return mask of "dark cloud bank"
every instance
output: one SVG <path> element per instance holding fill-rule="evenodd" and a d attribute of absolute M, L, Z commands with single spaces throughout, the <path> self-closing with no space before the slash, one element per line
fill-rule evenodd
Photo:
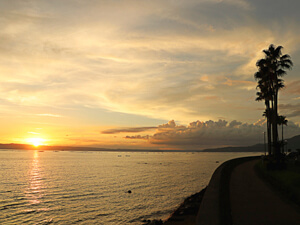
<path fill-rule="evenodd" d="M 111 129 L 105 130 L 100 133 L 105 134 L 109 134 L 126 133 L 131 133 L 144 132 L 144 131 L 156 129 L 158 127 L 135 127 L 133 128 L 127 128 Z"/>
<path fill-rule="evenodd" d="M 165 124 L 160 125 L 156 128 L 156 132 L 152 135 L 146 135 L 144 136 L 140 135 L 126 136 L 125 139 L 143 139 L 149 141 L 151 144 L 176 147 L 182 149 L 201 149 L 213 147 L 236 146 L 242 146 L 253 145 L 258 143 L 262 143 L 264 139 L 263 132 L 266 131 L 266 127 L 265 120 L 263 119 L 254 124 L 243 123 L 235 120 L 230 122 L 224 120 L 214 121 L 211 120 L 204 122 L 199 121 L 191 122 L 188 126 L 178 125 L 172 120 Z M 284 128 L 284 137 L 287 138 L 300 134 L 300 127 L 291 121 Z M 140 132 L 149 129 L 141 128 L 140 130 L 136 128 L 126 129 L 130 132 Z M 279 132 L 281 138 L 281 127 L 279 127 Z"/>

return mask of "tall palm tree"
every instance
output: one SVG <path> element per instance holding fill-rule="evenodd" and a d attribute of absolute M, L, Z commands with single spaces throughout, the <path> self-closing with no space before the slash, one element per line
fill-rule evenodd
<path fill-rule="evenodd" d="M 266 108 L 266 113 L 268 109 L 268 118 L 271 124 L 272 131 L 273 147 L 274 148 L 273 153 L 277 157 L 280 153 L 280 146 L 278 140 L 278 121 L 278 96 L 279 90 L 284 87 L 284 82 L 281 78 L 286 74 L 286 70 L 292 68 L 293 64 L 289 55 L 282 55 L 281 49 L 284 47 L 280 46 L 276 47 L 272 44 L 268 48 L 262 51 L 266 54 L 264 58 L 257 61 L 258 72 L 255 73 L 255 77 L 258 81 L 258 85 L 257 87 L 261 90 L 261 98 L 265 100 Z M 267 108 L 267 104 L 269 104 L 269 109 Z M 269 135 L 272 133 L 268 130 Z"/>
<path fill-rule="evenodd" d="M 269 71 L 269 77 L 271 81 L 272 92 L 273 96 L 273 108 L 272 119 L 273 125 L 272 129 L 274 149 L 274 154 L 279 156 L 280 152 L 280 146 L 278 142 L 278 126 L 277 128 L 278 121 L 277 123 L 278 115 L 278 96 L 279 90 L 283 88 L 284 87 L 284 83 L 282 79 L 280 78 L 287 74 L 286 73 L 286 69 L 291 69 L 293 65 L 290 56 L 286 54 L 282 56 L 282 46 L 275 47 L 272 43 L 268 49 L 263 51 L 266 54 L 265 58 L 268 63 L 267 63 Z"/>
<path fill-rule="evenodd" d="M 255 79 L 259 81 L 257 87 L 260 91 L 256 93 L 257 96 L 256 101 L 260 101 L 264 100 L 265 102 L 266 109 L 264 113 L 263 112 L 263 116 L 265 116 L 267 120 L 267 132 L 268 154 L 271 155 L 271 150 L 272 144 L 271 146 L 272 141 L 271 136 L 271 124 L 272 126 L 271 119 L 272 109 L 270 106 L 270 101 L 272 101 L 272 95 L 268 77 L 266 74 L 267 74 L 268 70 L 265 59 L 260 59 L 256 64 L 258 68 L 258 73 L 257 71 L 254 75 Z"/>

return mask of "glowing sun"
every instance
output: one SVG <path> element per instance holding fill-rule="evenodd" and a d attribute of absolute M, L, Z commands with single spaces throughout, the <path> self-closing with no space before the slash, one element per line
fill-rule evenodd
<path fill-rule="evenodd" d="M 43 144 L 44 140 L 45 139 L 39 138 L 28 138 L 27 141 L 29 143 L 36 147 L 37 147 Z"/>

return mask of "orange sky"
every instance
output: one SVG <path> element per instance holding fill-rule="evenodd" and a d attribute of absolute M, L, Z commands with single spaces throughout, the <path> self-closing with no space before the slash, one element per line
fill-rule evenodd
<path fill-rule="evenodd" d="M 208 147 L 262 142 L 264 126 L 262 121 L 263 103 L 254 101 L 256 83 L 252 75 L 256 72 L 255 62 L 263 57 L 262 50 L 272 44 L 284 46 L 283 52 L 290 54 L 295 65 L 285 78 L 286 87 L 280 94 L 280 113 L 287 116 L 290 125 L 286 128 L 287 137 L 300 134 L 300 93 L 299 64 L 300 54 L 299 1 L 293 0 L 286 4 L 279 0 L 271 1 L 222 0 L 152 1 L 135 0 L 121 1 L 46 1 L 1 0 L 0 31 L 0 120 L 1 124 L 0 143 L 26 143 L 33 138 L 39 138 L 41 144 L 56 145 L 76 145 L 123 148 L 200 149 Z M 242 134 L 238 140 L 222 133 Z M 190 124 L 198 124 L 195 128 Z M 106 131 L 114 128 L 114 132 Z"/>

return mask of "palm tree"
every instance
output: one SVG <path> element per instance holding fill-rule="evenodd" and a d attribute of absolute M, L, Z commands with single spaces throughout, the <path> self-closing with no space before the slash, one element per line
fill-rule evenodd
<path fill-rule="evenodd" d="M 274 153 L 275 155 L 279 155 L 280 151 L 280 147 L 278 141 L 278 130 L 277 126 L 278 122 L 277 123 L 278 115 L 278 91 L 284 87 L 284 83 L 282 79 L 280 78 L 283 77 L 286 73 L 286 69 L 291 69 L 291 68 L 293 64 L 291 60 L 289 55 L 282 55 L 281 51 L 283 47 L 281 46 L 275 47 L 275 46 L 271 44 L 268 49 L 263 51 L 264 52 L 266 56 L 265 58 L 267 62 L 267 66 L 269 70 L 268 73 L 270 81 L 270 85 L 272 89 L 273 99 L 273 109 L 272 113 L 273 125 L 272 129 L 274 149 Z"/>
<path fill-rule="evenodd" d="M 272 43 L 268 49 L 262 50 L 265 54 L 265 58 L 258 60 L 256 64 L 258 68 L 258 72 L 255 73 L 255 79 L 258 80 L 258 87 L 260 91 L 258 95 L 260 100 L 264 99 L 266 107 L 267 117 L 270 123 L 270 130 L 268 130 L 268 135 L 270 135 L 272 129 L 273 149 L 274 147 L 273 154 L 278 157 L 280 153 L 280 146 L 278 140 L 278 121 L 278 96 L 279 90 L 284 87 L 284 82 L 281 78 L 286 74 L 286 70 L 292 68 L 293 64 L 289 55 L 282 55 L 281 51 L 283 47 L 281 46 L 275 47 Z"/>
<path fill-rule="evenodd" d="M 283 129 L 283 125 L 286 125 L 287 126 L 288 119 L 287 121 L 286 116 L 281 116 L 283 115 L 279 116 L 278 117 L 278 121 L 277 119 L 278 125 L 281 125 L 282 129 L 282 153 L 284 153 L 284 144 Z"/>
<path fill-rule="evenodd" d="M 272 126 L 271 119 L 272 109 L 270 106 L 270 101 L 272 101 L 272 95 L 268 77 L 267 75 L 268 69 L 266 65 L 265 59 L 260 59 L 256 64 L 258 68 L 258 73 L 257 71 L 254 75 L 255 79 L 258 80 L 257 90 L 258 88 L 261 91 L 256 93 L 257 96 L 256 101 L 260 101 L 264 100 L 265 102 L 266 109 L 264 113 L 263 112 L 263 116 L 265 116 L 267 120 L 267 130 L 268 154 L 271 155 L 271 145 L 272 141 L 271 136 L 271 124 Z"/>

